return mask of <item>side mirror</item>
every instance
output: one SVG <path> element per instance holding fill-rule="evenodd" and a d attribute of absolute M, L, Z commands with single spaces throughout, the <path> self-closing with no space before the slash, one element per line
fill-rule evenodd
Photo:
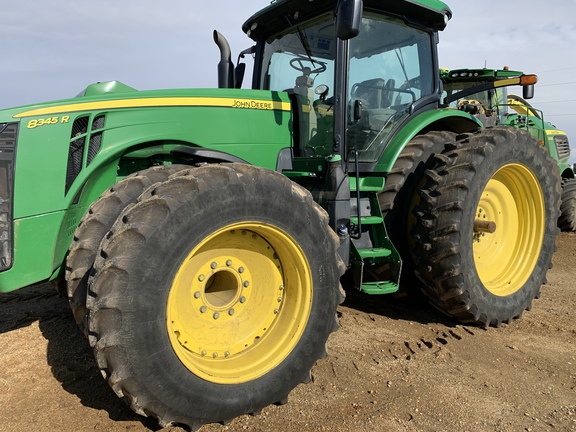
<path fill-rule="evenodd" d="M 234 71 L 235 79 L 234 88 L 238 88 L 237 89 L 241 88 L 244 76 L 245 75 L 246 65 L 245 63 L 239 63 L 235 69 Z"/>
<path fill-rule="evenodd" d="M 347 40 L 353 38 L 359 34 L 363 7 L 363 0 L 340 0 L 336 12 L 336 32 L 338 37 L 342 40 Z"/>
<path fill-rule="evenodd" d="M 535 87 L 534 84 L 530 84 L 530 85 L 523 86 L 523 98 L 527 100 L 530 99 L 532 99 L 534 96 Z"/>

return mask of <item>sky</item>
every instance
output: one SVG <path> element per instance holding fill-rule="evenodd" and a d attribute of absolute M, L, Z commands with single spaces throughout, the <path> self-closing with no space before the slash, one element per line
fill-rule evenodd
<path fill-rule="evenodd" d="M 216 87 L 219 52 L 212 38 L 213 29 L 218 30 L 230 41 L 234 62 L 240 51 L 253 45 L 241 30 L 242 24 L 251 14 L 268 5 L 271 0 L 220 0 L 209 2 L 182 0 L 166 0 L 159 2 L 148 0 L 101 0 L 95 4 L 80 0 L 54 0 L 49 3 L 38 0 L 20 0 L 3 9 L 0 27 L 0 109 L 38 102 L 73 97 L 92 82 L 118 80 L 139 90 L 169 88 Z M 501 68 L 506 65 L 515 70 L 537 74 L 539 79 L 532 105 L 544 111 L 545 119 L 567 132 L 572 148 L 571 162 L 576 162 L 576 19 L 576 0 L 553 0 L 544 4 L 538 0 L 509 1 L 493 0 L 476 1 L 454 0 L 447 1 L 454 15 L 446 30 L 440 33 L 439 55 L 441 67 L 450 68 L 478 67 Z"/>

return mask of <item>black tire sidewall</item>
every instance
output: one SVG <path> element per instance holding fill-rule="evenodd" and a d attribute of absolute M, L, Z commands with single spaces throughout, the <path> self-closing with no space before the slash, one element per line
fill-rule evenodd
<path fill-rule="evenodd" d="M 554 249 L 556 232 L 556 219 L 553 215 L 558 204 L 554 199 L 554 194 L 556 178 L 549 171 L 545 153 L 538 146 L 532 142 L 532 137 L 522 131 L 518 131 L 519 138 L 513 142 L 506 142 L 506 133 L 496 134 L 496 145 L 490 147 L 491 151 L 487 152 L 482 163 L 483 168 L 478 170 L 470 184 L 468 195 L 464 201 L 460 231 L 466 244 L 460 245 L 461 257 L 461 268 L 474 270 L 462 272 L 464 280 L 463 285 L 474 300 L 474 305 L 481 311 L 490 311 L 491 320 L 502 322 L 518 316 L 529 306 L 533 298 L 537 297 L 552 256 Z M 545 225 L 543 243 L 537 262 L 526 282 L 515 293 L 505 296 L 497 296 L 486 289 L 475 270 L 475 264 L 471 239 L 477 206 L 481 195 L 488 182 L 500 167 L 514 163 L 526 166 L 535 176 L 541 187 L 545 208 Z"/>
<path fill-rule="evenodd" d="M 326 267 L 330 263 L 323 257 L 328 253 L 335 253 L 333 245 L 326 238 L 326 228 L 311 208 L 311 202 L 303 201 L 299 195 L 290 192 L 289 180 L 273 175 L 266 182 L 230 184 L 224 188 L 200 190 L 186 204 L 181 206 L 152 233 L 129 269 L 130 277 L 119 306 L 123 311 L 120 336 L 125 365 L 131 370 L 127 373 L 139 388 L 130 389 L 130 383 L 125 384 L 129 393 L 158 400 L 166 406 L 159 411 L 167 410 L 178 418 L 193 410 L 195 418 L 203 423 L 223 420 L 212 413 L 225 411 L 225 418 L 232 418 L 284 399 L 292 388 L 305 379 L 314 363 L 323 353 L 325 341 L 332 330 L 338 299 L 334 288 L 338 286 L 339 274 L 335 269 Z M 233 223 L 251 221 L 270 224 L 289 234 L 300 247 L 309 261 L 313 284 L 313 298 L 310 315 L 302 337 L 288 357 L 277 367 L 258 379 L 241 384 L 225 385 L 210 383 L 192 374 L 177 357 L 170 343 L 166 326 L 166 305 L 172 282 L 181 264 L 193 248 L 215 231 Z"/>

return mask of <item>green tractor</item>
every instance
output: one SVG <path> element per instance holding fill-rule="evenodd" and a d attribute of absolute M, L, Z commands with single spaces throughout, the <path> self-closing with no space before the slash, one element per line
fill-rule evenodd
<path fill-rule="evenodd" d="M 372 295 L 393 293 L 418 275 L 433 306 L 460 321 L 493 327 L 520 317 L 539 293 L 555 249 L 560 190 L 558 166 L 527 131 L 508 127 L 485 128 L 473 114 L 443 106 L 437 54 L 438 34 L 452 17 L 449 7 L 437 0 L 277 0 L 247 20 L 242 29 L 255 43 L 239 56 L 254 55 L 252 90 L 241 89 L 245 65 L 232 63 L 229 45 L 220 33 L 213 33 L 222 55 L 218 66 L 219 88 L 139 91 L 117 81 L 91 84 L 76 98 L 0 111 L 0 291 L 7 292 L 49 279 L 68 298 L 76 320 L 92 345 L 98 367 L 116 394 L 137 413 L 157 418 L 161 426 L 177 424 L 196 429 L 209 422 L 225 422 L 244 413 L 257 413 L 270 403 L 286 403 L 289 392 L 301 382 L 310 381 L 313 364 L 326 355 L 325 341 L 339 326 L 335 310 L 345 297 L 339 281 L 347 269 L 356 289 Z"/>
<path fill-rule="evenodd" d="M 543 112 L 533 107 L 527 100 L 532 98 L 534 94 L 533 87 L 537 80 L 536 75 L 526 75 L 518 71 L 512 71 L 507 68 L 496 70 L 484 69 L 441 70 L 441 76 L 446 94 L 446 102 L 451 106 L 472 114 L 486 126 L 506 125 L 526 130 L 532 134 L 558 164 L 562 180 L 561 213 L 557 224 L 562 231 L 576 231 L 576 179 L 574 166 L 569 163 L 570 155 L 570 148 L 567 134 L 549 122 L 545 122 Z M 523 97 L 508 93 L 508 86 L 516 86 L 524 82 Z"/>

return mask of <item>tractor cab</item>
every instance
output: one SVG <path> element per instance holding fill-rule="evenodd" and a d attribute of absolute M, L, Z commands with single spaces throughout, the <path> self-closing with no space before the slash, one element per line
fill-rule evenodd
<path fill-rule="evenodd" d="M 450 10 L 440 2 L 418 2 L 434 3 L 435 9 L 404 2 L 396 2 L 392 5 L 374 1 L 342 1 L 334 11 L 333 2 L 325 1 L 326 7 L 307 1 L 275 1 L 268 7 L 248 20 L 243 27 L 247 34 L 256 41 L 256 65 L 253 77 L 253 88 L 290 93 L 295 107 L 294 157 L 322 157 L 339 153 L 345 161 L 358 163 L 361 171 L 373 171 L 375 164 L 394 135 L 409 118 L 424 110 L 437 106 L 440 99 L 439 82 L 436 61 L 436 31 L 443 28 L 450 17 Z M 409 14 L 413 17 L 409 21 L 404 16 Z"/>

